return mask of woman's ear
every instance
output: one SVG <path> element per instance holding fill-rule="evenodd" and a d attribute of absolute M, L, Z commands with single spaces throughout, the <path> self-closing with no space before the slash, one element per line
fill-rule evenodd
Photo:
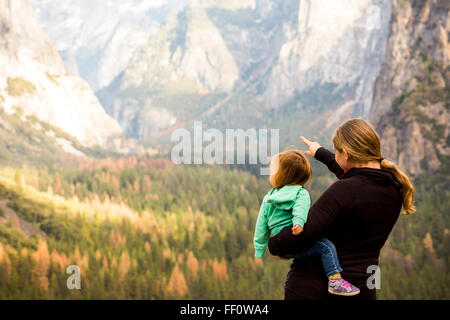
<path fill-rule="evenodd" d="M 349 160 L 349 156 L 346 150 L 344 149 L 342 149 L 342 153 L 344 157 L 344 158 L 347 162 Z"/>

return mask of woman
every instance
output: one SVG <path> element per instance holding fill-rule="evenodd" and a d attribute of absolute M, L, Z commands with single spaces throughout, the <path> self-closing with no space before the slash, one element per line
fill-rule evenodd
<path fill-rule="evenodd" d="M 322 147 L 316 142 L 311 142 L 301 136 L 302 141 L 309 147 L 307 154 L 324 163 L 336 176 L 339 180 L 333 183 L 314 204 L 311 208 L 303 232 L 299 235 L 293 235 L 290 225 L 269 240 L 269 251 L 276 256 L 283 256 L 290 252 L 301 251 L 309 247 L 319 238 L 326 237 L 335 245 L 343 270 L 342 276 L 361 290 L 359 295 L 344 299 L 376 299 L 376 290 L 368 284 L 369 277 L 374 274 L 370 266 L 378 266 L 379 253 L 399 216 L 402 206 L 406 214 L 414 212 L 414 189 L 408 177 L 393 164 L 382 157 L 379 137 L 370 124 L 361 119 L 352 119 L 343 123 L 335 132 L 333 140 L 335 154 Z M 308 259 L 294 260 L 285 283 L 285 299 L 337 299 L 327 292 L 328 281 L 322 270 L 320 258 L 312 257 Z"/>

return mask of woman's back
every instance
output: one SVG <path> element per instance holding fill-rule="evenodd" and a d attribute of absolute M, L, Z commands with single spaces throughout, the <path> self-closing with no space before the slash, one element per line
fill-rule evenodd
<path fill-rule="evenodd" d="M 334 225 L 330 227 L 328 234 L 329 238 L 334 241 L 335 246 L 340 248 L 340 252 L 344 255 L 348 252 L 355 254 L 377 257 L 399 216 L 402 204 L 402 198 L 394 176 L 389 170 L 364 168 L 353 168 L 345 174 L 343 178 L 335 183 L 343 193 L 337 193 L 337 196 L 346 199 L 347 206 L 342 214 L 340 214 Z"/>

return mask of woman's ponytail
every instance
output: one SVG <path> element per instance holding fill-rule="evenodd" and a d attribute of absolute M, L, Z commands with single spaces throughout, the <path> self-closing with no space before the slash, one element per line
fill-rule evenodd
<path fill-rule="evenodd" d="M 416 211 L 414 204 L 414 196 L 415 192 L 414 187 L 411 182 L 407 175 L 397 168 L 395 164 L 383 158 L 380 164 L 382 169 L 389 169 L 394 175 L 397 180 L 401 186 L 401 193 L 403 200 L 403 208 L 406 214 L 412 213 Z"/>

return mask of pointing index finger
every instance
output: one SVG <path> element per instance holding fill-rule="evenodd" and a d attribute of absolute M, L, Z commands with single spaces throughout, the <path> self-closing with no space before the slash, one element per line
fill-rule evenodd
<path fill-rule="evenodd" d="M 312 142 L 305 138 L 306 137 L 300 136 L 300 138 L 304 144 L 305 144 L 309 147 L 310 146 Z"/>

